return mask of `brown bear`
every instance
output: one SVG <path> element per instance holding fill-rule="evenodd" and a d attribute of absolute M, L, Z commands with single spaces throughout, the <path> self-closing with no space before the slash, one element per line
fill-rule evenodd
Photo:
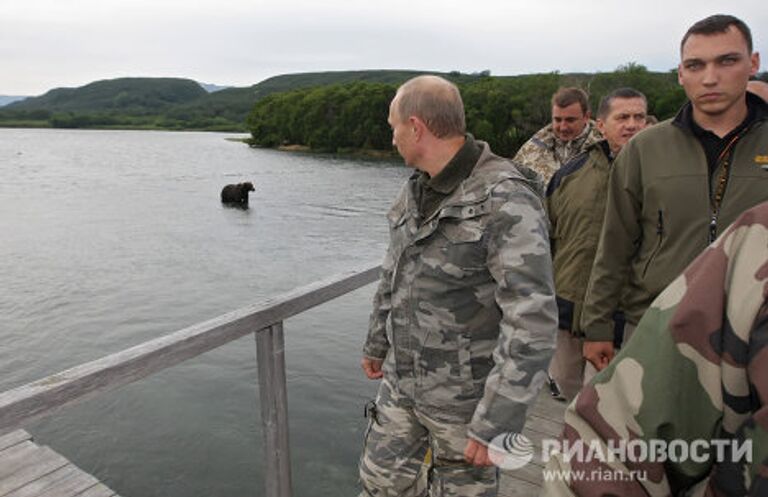
<path fill-rule="evenodd" d="M 256 191 L 251 182 L 245 182 L 243 183 L 226 185 L 221 192 L 221 201 L 226 204 L 234 204 L 240 206 L 247 206 L 249 201 L 249 191 Z"/>

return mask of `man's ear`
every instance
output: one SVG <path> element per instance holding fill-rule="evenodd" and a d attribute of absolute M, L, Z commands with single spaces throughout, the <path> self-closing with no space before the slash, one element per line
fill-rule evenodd
<path fill-rule="evenodd" d="M 759 52 L 753 52 L 750 57 L 751 67 L 750 77 L 751 76 L 755 76 L 758 72 L 760 68 L 760 56 Z"/>
<path fill-rule="evenodd" d="M 605 124 L 603 120 L 599 118 L 597 119 L 596 120 L 596 125 L 597 129 L 601 132 L 601 134 L 604 132 Z"/>
<path fill-rule="evenodd" d="M 677 68 L 678 80 L 679 85 L 681 86 L 683 85 L 682 74 L 682 63 L 680 63 Z"/>
<path fill-rule="evenodd" d="M 415 116 L 411 116 L 408 123 L 412 130 L 414 134 L 416 139 L 421 139 L 424 134 L 428 129 L 423 121 L 419 118 Z"/>

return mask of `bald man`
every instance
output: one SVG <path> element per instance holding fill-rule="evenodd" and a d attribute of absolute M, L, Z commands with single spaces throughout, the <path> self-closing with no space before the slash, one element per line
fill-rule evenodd
<path fill-rule="evenodd" d="M 407 165 L 415 169 L 388 214 L 391 241 L 382 268 L 361 366 L 369 379 L 381 379 L 378 397 L 367 409 L 370 418 L 360 470 L 364 496 L 405 496 L 424 495 L 419 476 L 428 447 L 432 449 L 429 495 L 496 496 L 498 474 L 489 457 L 488 446 L 496 437 L 522 432 L 527 407 L 547 378 L 546 369 L 553 350 L 557 316 L 546 220 L 541 198 L 512 163 L 493 154 L 487 144 L 466 134 L 463 102 L 455 85 L 432 75 L 412 79 L 399 88 L 390 106 L 389 120 L 394 144 Z"/>

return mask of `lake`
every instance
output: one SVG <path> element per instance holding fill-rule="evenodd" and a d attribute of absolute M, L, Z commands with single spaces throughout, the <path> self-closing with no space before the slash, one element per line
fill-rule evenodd
<path fill-rule="evenodd" d="M 0 392 L 200 322 L 356 266 L 381 261 L 387 242 L 386 211 L 410 171 L 398 162 L 357 160 L 250 148 L 220 133 L 0 129 Z M 27 427 L 39 443 L 49 445 L 125 497 L 255 496 L 263 493 L 263 463 L 254 339 L 250 336 L 143 380 L 60 411 Z M 375 395 L 376 383 L 365 379 L 359 367 L 374 284 L 285 322 L 290 423 L 295 496 L 355 495 L 365 402 Z M 227 208 L 219 202 L 219 192 L 226 183 L 254 182 L 250 210 Z"/>

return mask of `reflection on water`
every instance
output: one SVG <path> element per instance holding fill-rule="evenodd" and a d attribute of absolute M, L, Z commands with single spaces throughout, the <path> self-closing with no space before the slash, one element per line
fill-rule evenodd
<path fill-rule="evenodd" d="M 385 212 L 409 171 L 396 163 L 366 162 L 251 149 L 220 134 L 112 131 L 0 130 L 0 278 L 0 390 L 6 390 L 38 378 L 176 330 L 349 268 L 380 260 L 386 243 Z M 49 444 L 126 496 L 236 496 L 261 494 L 262 467 L 254 339 L 247 337 L 162 373 L 52 415 L 28 428 L 41 443 Z M 332 496 L 354 493 L 362 420 L 360 406 L 375 392 L 375 384 L 363 379 L 358 364 L 373 287 L 368 287 L 285 322 L 295 495 Z M 223 184 L 253 181 L 249 210 L 224 208 L 218 198 Z"/>

